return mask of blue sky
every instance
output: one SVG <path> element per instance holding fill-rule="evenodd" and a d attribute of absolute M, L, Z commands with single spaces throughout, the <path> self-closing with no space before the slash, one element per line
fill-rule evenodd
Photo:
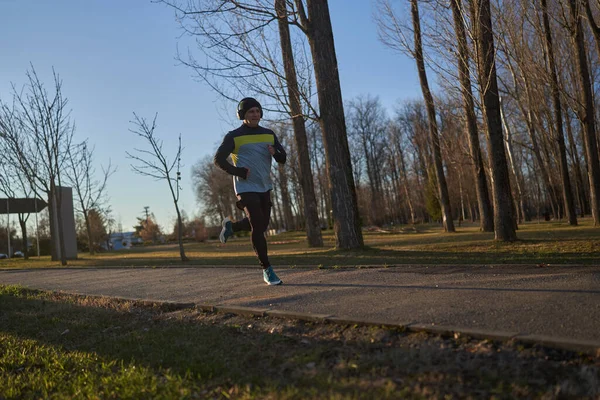
<path fill-rule="evenodd" d="M 198 160 L 213 153 L 225 133 L 238 125 L 235 116 L 235 104 L 224 105 L 231 109 L 231 118 L 223 118 L 223 101 L 207 86 L 194 80 L 190 69 L 176 64 L 175 56 L 177 43 L 184 51 L 189 45 L 182 39 L 172 10 L 148 0 L 0 0 L 0 97 L 4 102 L 11 99 L 11 81 L 19 87 L 25 83 L 25 73 L 31 62 L 45 84 L 51 85 L 53 66 L 63 80 L 63 93 L 69 100 L 73 119 L 77 125 L 76 140 L 81 141 L 87 138 L 95 147 L 96 163 L 107 165 L 109 158 L 118 169 L 109 182 L 108 192 L 115 219 L 121 223 L 124 231 L 129 231 L 148 205 L 160 224 L 170 230 L 175 213 L 166 182 L 137 175 L 132 171 L 125 153 L 144 144 L 130 132 L 133 112 L 150 119 L 158 111 L 158 136 L 164 140 L 165 153 L 174 154 L 177 136 L 181 134 L 184 148 L 180 206 L 191 216 L 199 212 L 190 177 L 190 169 Z M 370 0 L 329 0 L 344 101 L 362 94 L 378 95 L 390 113 L 399 100 L 420 97 L 418 78 L 413 61 L 384 47 L 378 40 Z"/>

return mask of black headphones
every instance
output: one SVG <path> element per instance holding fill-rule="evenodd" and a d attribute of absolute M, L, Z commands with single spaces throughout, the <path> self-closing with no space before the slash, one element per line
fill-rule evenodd
<path fill-rule="evenodd" d="M 250 97 L 246 97 L 241 100 L 238 104 L 237 109 L 237 113 L 238 117 L 240 120 L 244 120 L 245 114 L 248 110 L 250 108 L 254 107 L 258 107 L 260 109 L 261 117 L 262 119 L 263 115 L 263 112 L 262 107 L 259 102 L 255 99 Z M 243 107 L 249 105 L 245 103 L 251 103 L 252 107 Z"/>

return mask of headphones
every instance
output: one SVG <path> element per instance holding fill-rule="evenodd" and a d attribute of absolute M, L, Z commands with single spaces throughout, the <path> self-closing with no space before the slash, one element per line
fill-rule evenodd
<path fill-rule="evenodd" d="M 248 109 L 244 108 L 245 103 L 247 102 L 251 102 L 257 104 L 252 106 L 254 107 L 258 107 L 260 110 L 261 119 L 263 116 L 263 112 L 262 107 L 259 102 L 255 99 L 250 97 L 246 97 L 241 100 L 238 104 L 237 109 L 237 113 L 238 117 L 240 120 L 244 120 L 245 114 L 248 111 L 249 107 Z"/>

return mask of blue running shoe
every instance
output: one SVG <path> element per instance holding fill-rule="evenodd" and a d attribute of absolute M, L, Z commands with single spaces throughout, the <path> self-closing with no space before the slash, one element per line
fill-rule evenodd
<path fill-rule="evenodd" d="M 274 271 L 273 270 L 271 266 L 270 265 L 267 269 L 263 269 L 263 278 L 265 282 L 269 285 L 279 285 L 283 283 L 278 277 Z"/>
<path fill-rule="evenodd" d="M 230 238 L 234 234 L 231 221 L 227 216 L 222 222 L 222 227 L 223 227 L 220 233 L 219 238 L 221 243 L 226 243 L 229 237 Z"/>

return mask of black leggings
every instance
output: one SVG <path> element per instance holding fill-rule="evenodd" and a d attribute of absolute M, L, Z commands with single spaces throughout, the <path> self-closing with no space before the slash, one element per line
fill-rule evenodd
<path fill-rule="evenodd" d="M 264 234 L 266 232 L 270 219 L 271 206 L 270 191 L 265 192 L 249 192 L 237 194 L 238 199 L 237 206 L 245 211 L 247 217 L 241 220 L 232 223 L 233 232 L 242 231 L 252 231 L 252 244 L 255 252 L 263 269 L 269 268 L 270 264 L 267 253 L 267 243 Z"/>

